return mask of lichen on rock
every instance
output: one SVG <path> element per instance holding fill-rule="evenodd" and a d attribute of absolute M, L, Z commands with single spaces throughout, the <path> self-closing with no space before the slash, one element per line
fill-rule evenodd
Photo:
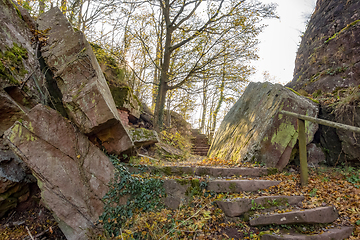
<path fill-rule="evenodd" d="M 312 116 L 316 117 L 318 113 L 318 108 L 316 104 L 309 100 L 278 84 L 264 83 L 250 83 L 242 96 L 225 117 L 219 129 L 216 133 L 209 151 L 209 157 L 216 157 L 236 161 L 240 163 L 245 161 L 262 163 L 269 167 L 284 168 L 289 161 L 292 150 L 296 143 L 298 134 L 297 129 L 297 122 L 296 118 L 290 117 L 278 112 L 284 110 Z M 318 126 L 308 122 L 306 126 L 307 142 L 311 142 Z"/>

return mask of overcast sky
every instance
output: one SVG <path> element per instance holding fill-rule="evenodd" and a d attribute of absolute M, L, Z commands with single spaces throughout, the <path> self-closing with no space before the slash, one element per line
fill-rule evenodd
<path fill-rule="evenodd" d="M 265 71 L 269 72 L 270 76 L 280 83 L 285 84 L 291 81 L 292 79 L 295 62 L 296 52 L 301 40 L 300 36 L 305 30 L 307 17 L 311 15 L 316 5 L 316 0 L 259 0 L 264 3 L 269 3 L 273 2 L 278 4 L 277 11 L 280 19 L 265 20 L 264 23 L 268 25 L 260 36 L 259 55 L 260 59 L 254 63 L 254 64 L 257 69 L 257 73 L 252 77 L 252 81 L 256 82 L 264 80 L 262 73 Z"/>

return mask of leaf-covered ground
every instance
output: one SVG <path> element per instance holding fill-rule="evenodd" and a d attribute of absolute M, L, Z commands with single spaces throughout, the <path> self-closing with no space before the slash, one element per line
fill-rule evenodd
<path fill-rule="evenodd" d="M 260 196 L 275 195 L 301 195 L 305 196 L 302 209 L 333 205 L 338 211 L 340 216 L 337 221 L 331 224 L 325 224 L 313 226 L 290 226 L 268 227 L 258 228 L 250 227 L 243 221 L 239 219 L 227 219 L 219 209 L 214 206 L 213 202 L 215 198 L 208 197 L 197 198 L 191 206 L 183 206 L 177 210 L 173 211 L 165 209 L 157 213 L 145 213 L 134 216 L 125 226 L 123 235 L 118 237 L 120 239 L 130 239 L 139 233 L 143 234 L 144 239 L 189 239 L 258 239 L 262 232 L 271 231 L 285 230 L 289 229 L 308 234 L 313 233 L 320 233 L 328 228 L 340 226 L 356 226 L 353 235 L 350 239 L 360 239 L 360 170 L 351 167 L 341 168 L 331 168 L 325 167 L 311 168 L 309 175 L 309 184 L 305 187 L 301 187 L 299 182 L 300 176 L 295 166 L 287 171 L 264 177 L 262 179 L 282 181 L 279 185 L 256 193 L 228 194 L 219 194 L 216 198 L 224 198 L 238 197 L 255 198 Z M 213 166 L 232 167 L 236 166 L 234 163 L 215 158 L 213 159 L 205 159 L 200 161 L 182 162 L 181 165 L 202 166 Z M 247 163 L 246 167 L 260 166 L 258 164 L 252 165 Z M 142 159 L 142 163 L 151 163 L 146 159 Z M 164 164 L 157 163 L 159 166 Z"/>
<path fill-rule="evenodd" d="M 320 167 L 310 169 L 308 186 L 302 188 L 299 183 L 299 174 L 295 166 L 286 171 L 261 178 L 265 179 L 282 181 L 278 186 L 254 193 L 228 194 L 213 195 L 204 191 L 200 196 L 195 196 L 191 205 L 184 205 L 175 210 L 164 209 L 145 213 L 139 213 L 130 218 L 121 229 L 119 236 L 99 236 L 99 239 L 259 239 L 260 235 L 267 231 L 294 230 L 306 233 L 319 233 L 330 227 L 349 225 L 356 227 L 350 240 L 360 239 L 360 170 L 351 167 L 341 168 L 334 168 Z M 241 197 L 254 198 L 273 194 L 290 195 L 304 195 L 303 208 L 311 208 L 332 205 L 336 207 L 340 215 L 339 219 L 332 224 L 311 226 L 300 225 L 294 226 L 274 226 L 258 228 L 249 226 L 243 219 L 229 219 L 214 205 L 214 200 L 222 198 Z M 33 236 L 43 233 L 46 239 L 64 239 L 49 212 L 38 204 L 34 208 L 13 217 L 9 215 L 1 219 L 0 239 L 30 239 L 27 229 L 28 228 Z M 199 161 L 183 162 L 182 165 L 200 165 L 233 167 L 234 164 L 218 159 L 206 159 Z M 5 225 L 13 222 L 23 219 L 26 223 L 19 226 Z M 143 159 L 139 162 L 150 164 L 149 160 Z M 136 177 L 150 177 L 147 173 Z M 156 176 L 156 178 L 166 178 L 163 176 Z M 191 179 L 191 176 L 182 176 Z M 255 166 L 247 164 L 248 167 Z M 156 164 L 161 165 L 158 161 Z"/>
<path fill-rule="evenodd" d="M 59 228 L 52 215 L 50 211 L 45 208 L 41 202 L 39 189 L 32 187 L 32 194 L 26 202 L 19 204 L 17 208 L 9 212 L 7 215 L 0 219 L 0 240 L 23 240 L 27 239 L 30 240 L 31 236 L 35 239 L 60 240 L 64 240 L 66 239 Z"/>

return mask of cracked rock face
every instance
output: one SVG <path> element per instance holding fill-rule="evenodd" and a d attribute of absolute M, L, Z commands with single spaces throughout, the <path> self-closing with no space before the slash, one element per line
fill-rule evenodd
<path fill-rule="evenodd" d="M 33 108 L 22 122 L 16 122 L 5 134 L 6 139 L 10 142 L 12 147 L 32 171 L 38 182 L 41 192 L 42 198 L 48 208 L 54 213 L 55 219 L 59 222 L 59 226 L 68 239 L 88 239 L 86 234 L 96 230 L 94 223 L 96 222 L 103 211 L 103 204 L 101 200 L 108 190 L 107 184 L 113 178 L 114 168 L 107 156 L 89 141 L 87 137 L 80 132 L 78 128 L 54 110 L 42 105 L 38 105 Z"/>
<path fill-rule="evenodd" d="M 360 40 L 358 36 L 360 35 L 360 16 L 359 12 L 360 6 L 360 1 L 338 0 L 318 0 L 316 8 L 308 24 L 297 53 L 293 80 L 287 86 L 298 90 L 302 89 L 311 94 L 319 90 L 330 93 L 339 88 L 346 88 L 352 86 L 358 86 L 360 83 Z"/>

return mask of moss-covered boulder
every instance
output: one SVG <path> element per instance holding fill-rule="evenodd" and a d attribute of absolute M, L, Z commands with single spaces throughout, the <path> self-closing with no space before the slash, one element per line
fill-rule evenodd
<path fill-rule="evenodd" d="M 291 153 L 297 141 L 298 134 L 297 129 L 297 119 L 280 114 L 279 111 L 283 110 L 316 117 L 318 113 L 318 106 L 314 102 L 279 84 L 263 83 L 250 83 L 242 96 L 228 112 L 215 135 L 209 151 L 209 156 L 224 159 L 230 159 L 239 162 L 248 161 L 262 163 L 269 167 L 274 167 L 281 169 L 286 166 L 290 158 Z M 311 142 L 315 133 L 318 129 L 318 125 L 306 121 L 306 127 L 307 143 Z"/>
<path fill-rule="evenodd" d="M 143 128 L 138 128 L 129 131 L 131 137 L 135 145 L 135 146 L 139 147 L 143 146 L 145 147 L 159 142 L 159 139 L 156 131 Z"/>
<path fill-rule="evenodd" d="M 134 117 L 138 119 L 140 118 L 141 110 L 141 103 L 133 93 L 131 88 L 125 85 L 121 85 L 119 86 L 112 84 L 110 84 L 110 90 L 115 102 L 115 104 L 118 109 L 127 111 L 129 113 L 129 117 Z"/>

